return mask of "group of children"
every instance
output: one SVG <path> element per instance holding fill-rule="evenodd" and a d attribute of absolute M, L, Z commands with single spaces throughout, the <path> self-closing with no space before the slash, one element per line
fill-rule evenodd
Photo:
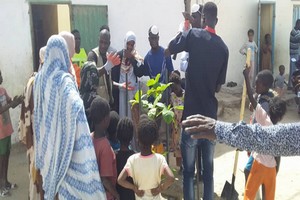
<path fill-rule="evenodd" d="M 174 181 L 174 177 L 163 155 L 159 154 L 153 153 L 151 149 L 153 144 L 158 138 L 158 129 L 156 123 L 148 118 L 148 116 L 141 116 L 137 129 L 138 141 L 140 152 L 137 153 L 130 149 L 130 144 L 133 138 L 134 132 L 134 126 L 132 120 L 128 118 L 119 119 L 116 113 L 110 111 L 109 103 L 104 99 L 100 97 L 96 97 L 92 102 L 90 116 L 93 122 L 94 130 L 91 134 L 94 146 L 99 169 L 100 176 L 106 191 L 107 200 L 122 199 L 126 200 L 131 199 L 143 199 L 161 199 L 160 193 L 171 185 Z M 160 180 L 164 174 L 164 181 Z"/>
<path fill-rule="evenodd" d="M 250 108 L 253 112 L 253 118 L 252 123 L 258 123 L 264 126 L 274 125 L 278 123 L 283 117 L 286 111 L 286 103 L 278 97 L 274 95 L 276 94 L 272 90 L 274 79 L 272 73 L 268 70 L 264 70 L 258 73 L 255 79 L 255 89 L 256 97 L 253 94 L 249 77 L 250 69 L 246 68 L 243 72 L 247 89 L 247 93 L 250 103 Z M 256 194 L 260 186 L 262 185 L 262 191 L 263 199 L 270 200 L 275 198 L 276 175 L 279 169 L 280 157 L 276 157 L 269 155 L 265 155 L 254 152 L 252 152 L 249 157 L 247 164 L 244 171 L 246 183 L 244 197 L 245 200 L 251 200 L 255 199 Z M 282 66 L 281 71 L 282 73 Z"/>
<path fill-rule="evenodd" d="M 239 52 L 243 55 L 246 55 L 248 47 L 249 48 L 251 49 L 251 54 L 249 70 L 249 79 L 252 86 L 256 85 L 255 84 L 255 67 L 256 65 L 255 60 L 255 56 L 258 52 L 258 48 L 254 40 L 254 31 L 253 29 L 249 29 L 247 33 L 248 37 L 248 41 L 245 42 L 241 48 Z M 271 65 L 272 65 L 271 61 L 272 47 L 271 42 L 271 38 L 270 34 L 266 34 L 265 37 L 265 41 L 262 45 L 261 54 L 261 58 L 260 69 L 263 70 L 270 70 L 271 72 Z M 274 81 L 274 89 L 277 93 L 281 98 L 284 94 L 286 89 L 284 88 L 288 85 L 285 81 L 285 66 L 280 64 L 279 69 L 279 73 L 276 77 Z"/>

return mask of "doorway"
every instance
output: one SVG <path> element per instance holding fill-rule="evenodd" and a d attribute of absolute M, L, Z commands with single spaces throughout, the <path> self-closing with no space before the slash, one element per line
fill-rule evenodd
<path fill-rule="evenodd" d="M 262 70 L 266 62 L 266 60 L 269 60 L 270 64 L 270 69 L 273 73 L 274 67 L 274 57 L 275 51 L 274 53 L 275 29 L 275 2 L 259 2 L 259 7 L 258 28 L 258 63 L 259 63 L 258 67 L 258 71 Z M 270 48 L 271 52 L 265 53 L 267 52 L 266 48 L 264 52 L 263 51 L 263 47 L 265 47 L 265 38 L 268 33 L 271 39 L 271 46 Z"/>
<path fill-rule="evenodd" d="M 81 45 L 85 50 L 87 52 L 98 45 L 99 29 L 102 25 L 108 25 L 108 6 L 82 5 L 72 5 L 67 3 L 63 4 L 56 4 L 54 0 L 53 3 L 45 4 L 38 4 L 36 0 L 34 4 L 33 2 L 30 7 L 31 9 L 32 31 L 33 51 L 33 55 L 34 71 L 38 71 L 39 61 L 39 51 L 41 47 L 45 46 L 49 37 L 54 34 L 57 34 L 62 31 L 71 31 L 71 28 L 79 30 L 81 37 Z"/>
<path fill-rule="evenodd" d="M 39 52 L 40 48 L 46 45 L 48 39 L 51 35 L 56 34 L 64 30 L 66 31 L 70 31 L 70 23 L 69 4 L 31 4 L 31 12 L 32 28 L 33 50 L 33 55 L 34 71 L 38 71 L 39 61 Z"/>

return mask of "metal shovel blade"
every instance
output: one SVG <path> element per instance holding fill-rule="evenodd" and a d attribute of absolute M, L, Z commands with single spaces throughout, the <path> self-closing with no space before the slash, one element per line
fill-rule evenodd
<path fill-rule="evenodd" d="M 221 194 L 221 197 L 226 200 L 238 200 L 239 193 L 238 195 L 238 193 L 235 189 L 233 185 L 231 185 L 227 180 L 224 186 L 223 190 Z"/>

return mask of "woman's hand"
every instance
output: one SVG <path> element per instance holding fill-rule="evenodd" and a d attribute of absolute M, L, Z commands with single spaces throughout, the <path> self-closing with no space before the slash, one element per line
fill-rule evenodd
<path fill-rule="evenodd" d="M 131 83 L 132 82 L 128 82 L 127 86 L 127 90 L 130 91 L 132 91 L 136 88 L 130 85 Z M 126 90 L 126 82 L 122 83 L 120 83 L 119 86 L 120 87 Z"/>

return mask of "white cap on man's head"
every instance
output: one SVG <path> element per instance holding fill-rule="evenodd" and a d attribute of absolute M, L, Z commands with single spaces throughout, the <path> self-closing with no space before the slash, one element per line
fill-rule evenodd
<path fill-rule="evenodd" d="M 201 14 L 202 9 L 200 5 L 201 4 L 193 4 L 193 6 L 191 8 L 191 13 L 194 13 L 199 12 Z"/>
<path fill-rule="evenodd" d="M 159 30 L 157 26 L 156 25 L 152 25 L 154 26 L 151 26 L 149 30 L 149 35 L 150 33 L 154 35 L 158 35 L 159 34 Z"/>

